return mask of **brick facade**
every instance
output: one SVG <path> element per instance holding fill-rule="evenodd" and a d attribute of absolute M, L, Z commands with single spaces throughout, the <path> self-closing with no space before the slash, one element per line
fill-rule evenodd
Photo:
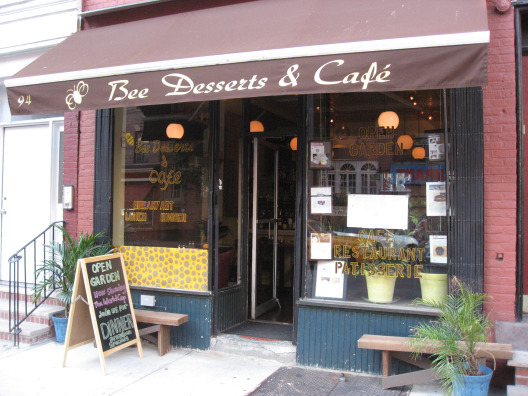
<path fill-rule="evenodd" d="M 78 186 L 78 165 L 80 112 L 71 112 L 64 115 L 64 153 L 63 160 L 64 164 L 63 173 L 63 183 L 66 185 L 74 185 L 73 204 L 73 210 L 65 210 L 63 215 L 64 221 L 68 223 L 66 227 L 72 235 L 77 235 L 77 219 L 79 206 L 78 205 L 78 196 L 77 192 Z"/>
<path fill-rule="evenodd" d="M 86 111 L 82 112 L 65 113 L 64 139 L 64 185 L 74 185 L 74 209 L 70 211 L 64 211 L 64 220 L 68 223 L 67 228 L 70 233 L 77 236 L 82 232 L 89 233 L 93 231 L 93 202 L 94 180 L 94 157 L 95 135 L 95 111 Z"/>
<path fill-rule="evenodd" d="M 490 312 L 492 320 L 515 321 L 516 251 L 517 172 L 516 149 L 517 142 L 516 121 L 515 49 L 514 11 L 512 6 L 505 14 L 500 14 L 495 11 L 495 1 L 488 0 L 488 19 L 490 34 L 488 77 L 488 86 L 484 87 L 484 140 L 485 156 L 484 160 L 485 172 L 484 180 L 485 202 L 485 271 L 484 290 L 491 298 L 485 309 Z M 497 253 L 503 253 L 504 258 L 501 262 L 497 260 Z"/>
<path fill-rule="evenodd" d="M 517 137 L 516 130 L 515 44 L 514 15 L 513 7 L 503 14 L 496 13 L 494 0 L 488 0 L 488 20 L 491 37 L 489 49 L 489 79 L 488 86 L 484 88 L 484 119 L 485 175 L 484 179 L 485 201 L 485 292 L 492 297 L 485 309 L 491 313 L 492 320 L 515 321 L 516 247 L 516 220 L 517 210 L 516 193 L 517 189 L 516 158 Z M 72 232 L 91 231 L 93 226 L 94 147 L 95 112 L 87 111 L 80 113 L 70 113 L 65 115 L 65 153 L 64 184 L 74 184 L 75 192 L 74 210 L 65 212 L 64 219 L 69 222 L 68 227 Z M 92 10 L 137 2 L 130 0 L 83 0 L 83 11 Z M 497 260 L 497 253 L 502 253 L 505 258 L 501 261 Z"/>

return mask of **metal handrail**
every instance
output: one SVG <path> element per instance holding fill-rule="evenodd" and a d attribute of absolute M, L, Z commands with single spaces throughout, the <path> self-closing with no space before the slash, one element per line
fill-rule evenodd
<path fill-rule="evenodd" d="M 44 290 L 42 298 L 35 300 L 30 304 L 28 304 L 28 278 L 27 280 L 28 260 L 27 253 L 32 247 L 33 253 L 33 280 L 32 284 L 36 285 L 38 282 L 36 272 L 38 264 L 42 262 L 46 259 L 46 245 L 55 241 L 57 224 L 64 225 L 65 221 L 59 221 L 51 224 L 43 231 L 15 253 L 9 259 L 9 331 L 14 333 L 13 341 L 15 346 L 19 345 L 21 332 L 20 325 L 52 294 L 56 287 L 51 290 Z M 37 242 L 41 241 L 42 251 L 42 261 L 37 260 Z M 20 288 L 23 287 L 24 293 L 24 298 L 23 311 L 21 315 L 21 297 Z M 47 243 L 47 236 L 50 232 L 51 235 Z M 43 272 L 44 280 L 47 272 Z M 21 259 L 23 268 L 21 270 Z"/>

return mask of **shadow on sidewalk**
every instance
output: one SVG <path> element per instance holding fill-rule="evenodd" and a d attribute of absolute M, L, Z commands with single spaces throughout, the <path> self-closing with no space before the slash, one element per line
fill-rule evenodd
<path fill-rule="evenodd" d="M 257 388 L 248 395 L 255 396 L 265 395 L 312 396 L 368 395 L 371 396 L 403 396 L 409 395 L 410 387 L 395 388 L 388 390 L 381 389 L 381 377 L 375 377 L 349 373 L 343 374 L 336 372 L 326 371 L 308 368 L 292 367 L 282 367 L 269 377 Z"/>

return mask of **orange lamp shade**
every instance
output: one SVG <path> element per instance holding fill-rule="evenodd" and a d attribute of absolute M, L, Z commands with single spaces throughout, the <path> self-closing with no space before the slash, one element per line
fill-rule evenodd
<path fill-rule="evenodd" d="M 290 147 L 292 151 L 297 151 L 297 144 L 298 140 L 297 137 L 295 137 L 291 139 L 290 143 Z"/>
<path fill-rule="evenodd" d="M 400 135 L 397 140 L 397 144 L 398 148 L 402 148 L 402 149 L 406 150 L 410 149 L 413 145 L 414 141 L 412 137 L 408 135 Z"/>
<path fill-rule="evenodd" d="M 422 147 L 415 147 L 412 152 L 412 154 L 413 158 L 418 159 L 424 159 L 426 154 L 426 152 L 424 148 Z"/>
<path fill-rule="evenodd" d="M 169 138 L 177 139 L 181 139 L 183 137 L 184 133 L 184 129 L 182 125 L 180 124 L 176 124 L 172 123 L 168 125 L 166 129 L 166 133 Z"/>
<path fill-rule="evenodd" d="M 378 124 L 380 128 L 391 128 L 395 129 L 398 127 L 399 123 L 399 118 L 397 114 L 395 112 L 391 111 L 385 111 L 380 114 L 378 118 Z"/>
<path fill-rule="evenodd" d="M 264 132 L 264 127 L 262 123 L 259 121 L 255 120 L 250 122 L 250 132 Z"/>

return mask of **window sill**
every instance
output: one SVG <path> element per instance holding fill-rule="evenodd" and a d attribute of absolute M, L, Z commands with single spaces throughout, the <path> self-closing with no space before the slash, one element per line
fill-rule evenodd
<path fill-rule="evenodd" d="M 139 292 L 143 291 L 148 292 L 155 292 L 175 294 L 191 295 L 202 296 L 211 296 L 213 292 L 209 291 L 202 291 L 183 289 L 164 288 L 160 287 L 142 286 L 134 285 L 130 285 L 129 287 L 131 291 Z"/>
<path fill-rule="evenodd" d="M 309 306 L 333 308 L 356 310 L 362 310 L 386 312 L 409 314 L 429 316 L 438 316 L 440 312 L 438 309 L 432 307 L 418 306 L 412 305 L 410 301 L 400 301 L 389 304 L 380 304 L 358 301 L 345 301 L 305 298 L 297 301 L 298 306 Z"/>

